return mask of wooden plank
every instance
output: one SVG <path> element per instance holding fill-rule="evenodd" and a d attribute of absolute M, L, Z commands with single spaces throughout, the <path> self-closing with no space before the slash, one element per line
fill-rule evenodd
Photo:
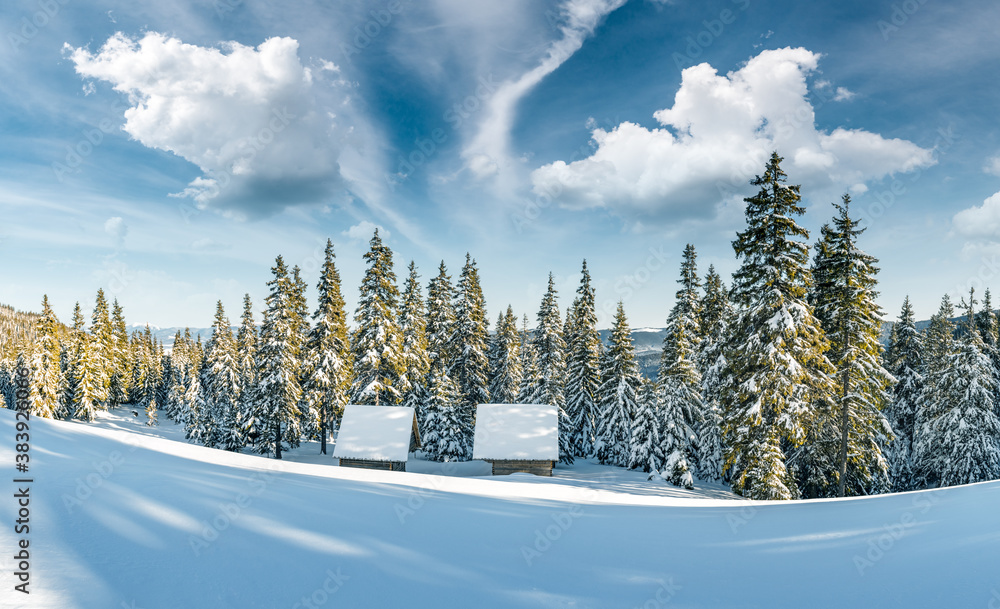
<path fill-rule="evenodd" d="M 405 462 L 380 461 L 340 458 L 340 466 L 345 467 L 394 471 L 405 471 Z"/>
<path fill-rule="evenodd" d="M 552 476 L 553 461 L 531 460 L 493 460 L 491 462 L 493 475 L 508 475 L 514 473 L 529 473 L 540 476 Z"/>

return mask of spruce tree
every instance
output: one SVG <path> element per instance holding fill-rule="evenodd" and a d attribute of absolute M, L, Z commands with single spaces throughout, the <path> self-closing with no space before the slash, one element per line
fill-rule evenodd
<path fill-rule="evenodd" d="M 643 378 L 636 406 L 636 411 L 631 423 L 630 440 L 630 453 L 628 463 L 629 469 L 640 469 L 644 472 L 659 472 L 664 463 L 659 432 L 660 423 L 659 400 L 654 382 Z"/>
<path fill-rule="evenodd" d="M 100 409 L 100 405 L 106 397 L 106 390 L 101 383 L 103 379 L 100 370 L 102 363 L 100 356 L 100 345 L 96 339 L 81 330 L 81 335 L 78 339 L 72 366 L 74 377 L 74 389 L 72 407 L 73 417 L 90 422 L 95 420 L 96 412 Z"/>
<path fill-rule="evenodd" d="M 517 399 L 517 403 L 524 404 L 530 404 L 534 402 L 536 386 L 541 382 L 531 334 L 528 329 L 528 317 L 525 313 L 522 319 L 522 328 L 520 340 L 522 376 Z"/>
<path fill-rule="evenodd" d="M 207 446 L 224 448 L 231 451 L 240 451 L 244 444 L 242 433 L 242 421 L 239 416 L 239 397 L 241 389 L 241 374 L 236 345 L 222 302 L 218 300 L 213 325 L 213 333 L 207 347 L 206 360 L 208 381 L 203 388 L 206 395 L 207 413 L 205 413 L 210 425 L 210 431 L 205 442 Z"/>
<path fill-rule="evenodd" d="M 268 454 L 273 446 L 275 459 L 280 459 L 285 441 L 293 442 L 301 435 L 300 418 L 301 389 L 299 380 L 300 368 L 300 354 L 297 349 L 298 340 L 296 336 L 300 323 L 296 293 L 298 289 L 279 254 L 272 270 L 273 278 L 268 282 L 269 293 L 265 300 L 266 308 L 261 329 L 256 372 L 254 426 L 265 438 L 259 444 L 258 449 Z M 273 444 L 268 445 L 267 436 Z"/>
<path fill-rule="evenodd" d="M 951 372 L 950 365 L 958 346 L 954 337 L 955 327 L 951 319 L 956 316 L 949 296 L 945 295 L 942 299 L 938 312 L 933 315 L 924 335 L 924 384 L 917 405 L 914 426 L 913 458 L 914 488 L 939 486 L 941 473 L 938 456 L 939 444 L 932 423 L 947 414 L 949 396 L 947 391 L 946 382 Z"/>
<path fill-rule="evenodd" d="M 547 291 L 543 297 L 537 317 L 538 324 L 533 337 L 533 354 L 537 368 L 537 375 L 533 380 L 529 403 L 546 404 L 558 407 L 559 427 L 559 452 L 560 462 L 572 464 L 574 459 L 571 443 L 571 423 L 567 415 L 563 389 L 566 369 L 565 362 L 565 344 L 562 337 L 562 326 L 558 304 L 554 278 L 550 272 Z"/>
<path fill-rule="evenodd" d="M 470 430 L 474 418 L 476 405 L 491 402 L 488 389 L 489 373 L 487 353 L 488 327 L 485 305 L 476 262 L 466 253 L 466 260 L 457 283 L 454 301 L 455 323 L 451 339 L 454 359 L 450 374 L 457 384 L 460 392 L 462 412 Z"/>
<path fill-rule="evenodd" d="M 572 330 L 567 336 L 567 363 L 566 390 L 567 412 L 571 419 L 572 434 L 570 439 L 574 456 L 587 457 L 593 455 L 598 411 L 596 395 L 600 384 L 599 362 L 601 350 L 601 339 L 597 327 L 596 302 L 595 291 L 591 284 L 591 277 L 585 259 L 582 266 L 580 285 L 577 289 L 577 297 L 567 318 L 572 320 Z"/>
<path fill-rule="evenodd" d="M 974 289 L 970 289 L 969 300 L 962 303 L 966 311 L 965 332 L 944 368 L 940 394 L 945 399 L 940 406 L 942 414 L 926 423 L 925 440 L 929 445 L 923 452 L 928 461 L 924 467 L 934 473 L 940 486 L 951 486 L 1000 479 L 1000 421 L 995 414 L 996 374 L 992 361 L 984 352 L 985 346 L 976 327 Z"/>
<path fill-rule="evenodd" d="M 517 319 L 511 306 L 508 306 L 506 312 L 498 317 L 496 331 L 491 340 L 490 356 L 491 371 L 490 375 L 491 383 L 489 389 L 491 399 L 496 403 L 517 403 L 522 378 L 521 357 L 521 341 L 517 328 Z"/>
<path fill-rule="evenodd" d="M 318 417 L 321 453 L 326 455 L 328 430 L 336 428 L 347 402 L 353 368 L 348 333 L 346 307 L 342 294 L 340 274 L 336 267 L 332 241 L 327 240 L 324 263 L 317 287 L 317 308 L 313 315 L 314 324 L 308 339 L 304 359 L 304 374 L 303 399 L 308 409 Z"/>
<path fill-rule="evenodd" d="M 890 401 L 889 389 L 895 380 L 881 364 L 882 347 L 880 343 L 882 310 L 877 304 L 877 260 L 858 248 L 857 239 L 865 230 L 850 215 L 850 196 L 844 195 L 842 204 L 833 204 L 838 212 L 832 227 L 824 226 L 822 243 L 817 249 L 814 277 L 816 281 L 812 298 L 816 313 L 830 343 L 829 357 L 835 367 L 834 380 L 837 388 L 831 398 L 832 409 L 817 407 L 818 415 L 833 417 L 826 429 L 835 431 L 832 444 L 837 451 L 832 461 L 836 468 L 833 478 L 837 481 L 836 496 L 879 493 L 889 489 L 889 471 L 882 449 L 892 437 L 890 426 L 881 411 Z"/>
<path fill-rule="evenodd" d="M 400 390 L 401 377 L 406 373 L 402 353 L 402 336 L 398 322 L 399 295 L 393 266 L 391 249 L 384 245 L 376 230 L 370 242 L 370 250 L 364 257 L 368 266 L 360 290 L 359 300 L 355 315 L 356 328 L 352 343 L 354 367 L 354 380 L 351 391 L 351 403 L 391 405 L 399 403 L 403 396 Z"/>
<path fill-rule="evenodd" d="M 107 301 L 103 289 L 98 289 L 94 311 L 92 312 L 91 337 L 93 344 L 93 355 L 95 359 L 97 368 L 94 380 L 97 386 L 97 392 L 98 400 L 96 404 L 99 409 L 104 410 L 108 409 L 110 390 L 110 381 L 114 368 L 115 359 L 114 338 Z"/>
<path fill-rule="evenodd" d="M 109 402 L 112 409 L 126 402 L 129 397 L 129 383 L 131 379 L 131 372 L 130 368 L 131 358 L 129 338 L 122 308 L 116 299 L 112 303 L 111 328 L 112 339 L 111 344 L 111 365 L 109 393 Z"/>
<path fill-rule="evenodd" d="M 674 484 L 687 487 L 691 482 L 693 466 L 697 461 L 697 435 L 695 431 L 704 421 L 701 387 L 702 380 L 696 362 L 701 333 L 700 317 L 701 307 L 698 291 L 700 284 L 697 274 L 695 247 L 689 243 L 684 249 L 679 282 L 681 288 L 676 294 L 675 304 L 668 317 L 657 382 L 658 400 L 660 405 L 662 453 L 665 459 L 663 476 Z"/>
<path fill-rule="evenodd" d="M 472 452 L 472 447 L 470 442 L 471 430 L 461 411 L 458 387 L 445 368 L 443 361 L 438 359 L 431 366 L 423 409 L 425 414 L 423 441 L 423 451 L 427 458 L 436 461 L 463 461 L 468 459 Z"/>
<path fill-rule="evenodd" d="M 47 295 L 43 295 L 42 312 L 36 322 L 36 340 L 30 367 L 33 373 L 32 402 L 30 411 L 31 415 L 46 418 L 65 418 L 66 413 L 63 408 L 61 396 L 64 391 L 64 383 L 61 365 L 61 352 L 58 333 L 60 324 L 50 306 Z"/>
<path fill-rule="evenodd" d="M 800 240 L 808 238 L 808 231 L 797 224 L 793 218 L 805 212 L 800 205 L 799 186 L 786 185 L 787 176 L 780 168 L 781 157 L 773 153 L 762 174 L 750 183 L 761 188 L 756 195 L 746 198 L 746 230 L 738 234 L 733 246 L 741 265 L 735 274 L 730 296 L 738 309 L 726 351 L 723 434 L 727 449 L 726 465 L 734 492 L 751 499 L 793 499 L 799 494 L 787 465 L 785 445 L 798 446 L 805 440 L 807 427 L 815 415 L 814 404 L 832 393 L 832 366 L 824 354 L 829 346 L 806 298 L 810 282 L 807 245 Z"/>
<path fill-rule="evenodd" d="M 416 396 L 421 395 L 429 368 L 428 342 L 426 334 L 427 318 L 426 305 L 415 262 L 411 261 L 408 269 L 409 273 L 404 288 L 400 309 L 400 326 L 402 334 L 402 348 L 405 372 L 401 386 L 404 393 L 403 401 L 405 405 L 415 406 L 420 399 Z"/>
<path fill-rule="evenodd" d="M 632 427 L 638 406 L 638 392 L 642 383 L 635 360 L 634 347 L 623 303 L 619 301 L 609 342 L 601 357 L 601 384 L 598 391 L 600 418 L 598 422 L 595 452 L 600 463 L 621 466 L 629 466 Z"/>
<path fill-rule="evenodd" d="M 893 388 L 892 401 L 885 412 L 896 438 L 889 446 L 888 457 L 892 482 L 894 491 L 904 491 L 913 489 L 914 479 L 912 458 L 915 433 L 916 414 L 924 383 L 923 338 L 916 328 L 913 308 L 907 295 L 904 301 L 897 323 L 893 325 L 886 361 L 887 369 L 898 380 Z"/>
<path fill-rule="evenodd" d="M 710 265 L 705 277 L 701 316 L 701 340 L 696 359 L 701 376 L 702 408 L 703 419 L 697 431 L 698 437 L 698 477 L 704 480 L 722 480 L 725 450 L 722 440 L 722 374 L 727 366 L 724 354 L 724 347 L 732 314 L 727 291 L 714 266 Z"/>

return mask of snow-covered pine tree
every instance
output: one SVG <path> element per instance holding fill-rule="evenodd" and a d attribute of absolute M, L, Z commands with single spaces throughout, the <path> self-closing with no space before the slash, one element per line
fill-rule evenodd
<path fill-rule="evenodd" d="M 185 425 L 186 437 L 190 442 L 205 445 L 210 438 L 214 421 L 211 419 L 205 387 L 208 383 L 208 368 L 204 361 L 198 369 L 192 368 L 188 376 L 188 383 L 184 391 L 183 398 L 185 405 Z"/>
<path fill-rule="evenodd" d="M 600 416 L 597 428 L 595 451 L 600 463 L 626 467 L 629 463 L 632 425 L 636 413 L 641 379 L 635 359 L 634 347 L 623 303 L 619 301 L 609 342 L 601 357 L 601 384 L 598 391 L 598 400 Z"/>
<path fill-rule="evenodd" d="M 107 301 L 103 289 L 99 289 L 96 296 L 95 307 L 92 313 L 91 338 L 93 345 L 93 356 L 97 364 L 94 380 L 98 389 L 96 407 L 102 410 L 107 410 L 109 402 L 110 379 L 114 369 L 115 356 L 114 349 L 114 340 Z"/>
<path fill-rule="evenodd" d="M 297 288 L 280 254 L 271 270 L 273 277 L 268 283 L 269 293 L 265 300 L 266 308 L 260 334 L 254 395 L 256 403 L 253 426 L 265 437 L 258 439 L 258 450 L 266 454 L 273 450 L 276 459 L 280 459 L 284 443 L 296 439 L 301 435 L 300 416 L 301 387 L 299 382 L 300 368 L 300 354 L 297 349 L 300 319 L 295 295 Z"/>
<path fill-rule="evenodd" d="M 61 395 L 64 391 L 64 383 L 61 365 L 59 334 L 60 324 L 50 306 L 47 295 L 43 295 L 42 312 L 36 322 L 36 343 L 33 347 L 30 365 L 33 377 L 31 415 L 46 418 L 65 418 L 65 412 L 62 406 Z"/>
<path fill-rule="evenodd" d="M 155 398 L 156 390 L 160 383 L 162 376 L 162 371 L 157 353 L 157 349 L 156 340 L 153 336 L 150 326 L 147 324 L 144 329 L 143 336 L 143 365 L 146 371 L 144 378 L 143 393 L 147 401 Z"/>
<path fill-rule="evenodd" d="M 426 399 L 422 409 L 425 414 L 423 441 L 423 451 L 427 458 L 436 461 L 463 461 L 468 459 L 472 452 L 472 447 L 470 443 L 471 431 L 460 410 L 458 385 L 452 380 L 441 359 L 437 359 L 431 365 L 426 392 Z"/>
<path fill-rule="evenodd" d="M 659 472 L 663 465 L 663 458 L 661 442 L 659 434 L 660 421 L 659 402 L 655 383 L 647 379 L 643 378 L 637 401 L 635 414 L 631 423 L 630 440 L 630 453 L 628 463 L 629 469 L 640 469 L 644 472 Z"/>
<path fill-rule="evenodd" d="M 832 393 L 831 364 L 824 354 L 829 346 L 806 298 L 810 280 L 807 245 L 799 240 L 808 238 L 808 231 L 795 223 L 794 216 L 803 214 L 798 186 L 786 185 L 787 176 L 780 167 L 781 157 L 773 153 L 762 174 L 750 183 L 761 188 L 755 196 L 745 198 L 747 227 L 732 244 L 741 265 L 735 274 L 730 296 L 738 309 L 726 351 L 723 431 L 727 452 L 726 465 L 734 492 L 751 499 L 793 499 L 799 494 L 788 468 L 783 443 L 794 446 L 804 442 L 808 424 L 814 417 L 814 402 Z"/>
<path fill-rule="evenodd" d="M 927 468 L 937 474 L 940 487 L 980 482 L 1000 478 L 1000 421 L 995 414 L 996 372 L 990 359 L 984 352 L 984 346 L 975 322 L 975 308 L 974 289 L 970 289 L 969 299 L 961 304 L 966 311 L 965 332 L 945 367 L 941 389 L 943 414 L 928 422 L 924 438 L 931 445 L 922 453 L 929 456 Z"/>
<path fill-rule="evenodd" d="M 914 489 L 912 460 L 916 413 L 924 381 L 922 371 L 924 367 L 922 336 L 916 329 L 913 309 L 908 296 L 904 300 L 897 323 L 892 328 L 889 347 L 886 354 L 886 367 L 897 381 L 893 389 L 892 401 L 885 412 L 896 438 L 889 446 L 888 457 L 892 482 L 892 490 L 898 492 Z"/>
<path fill-rule="evenodd" d="M 327 241 L 324 264 L 317 287 L 317 308 L 313 316 L 314 324 L 308 339 L 304 359 L 304 373 L 303 400 L 309 410 L 318 416 L 321 453 L 326 455 L 328 430 L 337 428 L 340 417 L 347 402 L 353 368 L 348 335 L 346 305 L 342 295 L 340 274 L 336 267 L 332 241 Z"/>
<path fill-rule="evenodd" d="M 581 280 L 571 314 L 573 329 L 566 339 L 567 343 L 566 408 L 571 420 L 572 435 L 570 439 L 574 456 L 587 457 L 593 455 L 598 411 L 596 395 L 600 385 L 600 369 L 601 339 L 597 327 L 596 302 L 595 291 L 591 284 L 591 277 L 585 259 L 581 271 Z"/>
<path fill-rule="evenodd" d="M 660 436 L 664 458 L 663 477 L 676 485 L 688 487 L 692 476 L 691 470 L 699 460 L 696 431 L 704 421 L 701 387 L 702 380 L 696 362 L 701 333 L 700 316 L 702 306 L 698 292 L 700 285 L 697 272 L 695 247 L 688 243 L 683 252 L 679 281 L 681 288 L 676 294 L 675 305 L 669 313 L 657 381 L 661 420 Z"/>
<path fill-rule="evenodd" d="M 254 317 L 252 301 L 249 294 L 245 294 L 243 302 L 244 306 L 241 318 L 241 324 L 236 337 L 238 361 L 241 373 L 241 388 L 251 387 L 254 383 L 256 366 L 255 362 L 258 338 Z"/>
<path fill-rule="evenodd" d="M 528 329 L 528 317 L 525 313 L 522 319 L 522 329 L 520 339 L 522 377 L 516 402 L 522 404 L 533 404 L 536 388 L 539 383 L 539 372 L 531 333 Z"/>
<path fill-rule="evenodd" d="M 72 407 L 73 417 L 90 422 L 94 421 L 96 414 L 107 395 L 105 387 L 101 383 L 103 377 L 100 372 L 102 361 L 100 357 L 100 347 L 96 339 L 81 330 L 78 338 L 72 366 L 74 377 L 74 389 Z"/>
<path fill-rule="evenodd" d="M 129 367 L 131 361 L 130 344 L 123 309 L 115 298 L 112 305 L 111 323 L 112 339 L 111 356 L 112 366 L 109 390 L 109 403 L 112 408 L 116 407 L 126 402 L 129 396 L 129 383 L 131 379 L 131 371 Z"/>
<path fill-rule="evenodd" d="M 722 407 L 721 402 L 722 374 L 726 367 L 724 348 L 733 311 L 728 299 L 728 293 L 714 266 L 710 265 L 705 277 L 701 316 L 701 330 L 702 338 L 696 358 L 702 381 L 701 385 L 703 408 L 703 419 L 698 429 L 698 476 L 701 480 L 722 480 L 725 449 L 722 442 Z"/>
<path fill-rule="evenodd" d="M 832 409 L 817 404 L 817 414 L 831 417 L 830 424 L 821 427 L 834 432 L 830 446 L 836 451 L 831 457 L 836 473 L 831 477 L 837 481 L 836 496 L 875 494 L 889 490 L 889 471 L 882 450 L 894 435 L 881 410 L 890 402 L 889 389 L 896 380 L 881 364 L 882 348 L 880 342 L 883 312 L 877 303 L 877 260 L 857 247 L 858 237 L 867 229 L 859 228 L 859 222 L 850 216 L 850 197 L 845 194 L 841 204 L 833 204 L 839 213 L 833 220 L 833 226 L 824 226 L 822 240 L 816 254 L 812 303 L 830 344 L 828 356 L 835 368 L 834 380 L 837 390 L 830 396 Z M 816 489 L 823 494 L 833 493 L 833 489 Z"/>
<path fill-rule="evenodd" d="M 426 380 L 429 367 L 428 343 L 426 334 L 427 320 L 426 305 L 415 262 L 411 261 L 408 268 L 409 273 L 404 288 L 400 309 L 400 326 L 402 334 L 402 355 L 406 374 L 401 377 L 402 403 L 419 411 L 423 400 Z"/>
<path fill-rule="evenodd" d="M 567 415 L 563 389 L 566 369 L 565 362 L 565 344 L 562 337 L 562 326 L 555 285 L 554 277 L 550 272 L 547 292 L 543 297 L 537 317 L 538 324 L 533 337 L 533 354 L 535 358 L 538 372 L 532 384 L 531 399 L 526 403 L 549 404 L 558 407 L 559 427 L 559 456 L 561 462 L 571 464 L 574 460 L 571 443 L 571 423 Z"/>
<path fill-rule="evenodd" d="M 945 295 L 942 299 L 938 312 L 933 315 L 923 337 L 924 349 L 924 382 L 917 404 L 915 417 L 912 461 L 914 478 L 913 483 L 914 488 L 933 488 L 940 484 L 940 474 L 938 454 L 940 448 L 931 423 L 945 415 L 948 409 L 948 398 L 945 382 L 950 372 L 952 357 L 957 349 L 954 324 L 951 320 L 955 315 L 954 307 L 949 296 Z"/>
<path fill-rule="evenodd" d="M 81 347 L 80 343 L 85 335 L 85 322 L 79 300 L 74 305 L 71 327 L 68 334 L 68 338 L 62 348 L 61 358 L 63 363 L 64 389 L 62 396 L 62 408 L 66 418 L 72 418 L 75 414 L 74 404 L 78 375 L 75 366 L 77 359 L 77 355 Z"/>
<path fill-rule="evenodd" d="M 491 402 L 488 389 L 489 377 L 489 369 L 487 355 L 487 341 L 489 336 L 485 305 L 476 262 L 466 253 L 466 260 L 457 283 L 454 300 L 455 324 L 451 340 L 454 359 L 450 372 L 458 387 L 461 398 L 461 410 L 470 431 L 475 415 L 475 405 Z"/>
<path fill-rule="evenodd" d="M 242 422 L 239 417 L 239 396 L 241 388 L 241 374 L 235 341 L 222 302 L 218 300 L 213 324 L 213 333 L 207 345 L 206 357 L 207 381 L 204 387 L 207 417 L 211 421 L 210 432 L 205 442 L 207 446 L 218 447 L 237 452 L 242 449 Z"/>
<path fill-rule="evenodd" d="M 508 306 L 506 312 L 498 317 L 497 329 L 491 340 L 491 374 L 490 397 L 496 403 L 517 403 L 522 378 L 521 357 L 521 341 L 517 328 L 517 319 L 511 306 Z"/>
<path fill-rule="evenodd" d="M 399 293 L 393 268 L 391 249 L 384 245 L 376 229 L 370 244 L 370 250 L 364 257 L 368 265 L 360 290 L 358 305 L 355 315 L 357 326 L 353 336 L 352 346 L 354 366 L 354 380 L 351 391 L 351 403 L 391 405 L 399 403 L 402 397 L 399 378 L 405 374 L 405 364 L 402 357 L 402 336 L 398 322 Z"/>
<path fill-rule="evenodd" d="M 998 344 L 998 322 L 996 313 L 993 309 L 990 289 L 988 288 L 984 291 L 983 308 L 976 316 L 976 324 L 984 345 L 984 351 L 1000 374 L 1000 344 Z M 998 393 L 996 401 L 1000 408 L 1000 393 Z M 1000 378 L 998 376 L 996 385 L 1000 391 Z"/>

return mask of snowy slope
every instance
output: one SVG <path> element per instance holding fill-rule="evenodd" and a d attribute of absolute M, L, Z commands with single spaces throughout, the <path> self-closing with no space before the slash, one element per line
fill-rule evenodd
<path fill-rule="evenodd" d="M 32 420 L 31 563 L 33 592 L 29 603 L 12 589 L 15 505 L 8 473 L 0 500 L 0 603 L 3 607 L 116 608 L 511 607 L 987 607 L 1000 588 L 1000 483 L 988 483 L 937 491 L 838 501 L 765 503 L 614 493 L 517 476 L 504 481 L 350 469 L 232 454 L 155 437 L 73 423 Z M 11 473 L 14 412 L 0 409 L 0 459 Z"/>

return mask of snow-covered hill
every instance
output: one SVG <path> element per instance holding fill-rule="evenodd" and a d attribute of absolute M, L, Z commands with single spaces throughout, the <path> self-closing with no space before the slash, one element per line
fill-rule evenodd
<path fill-rule="evenodd" d="M 500 480 L 334 468 L 329 458 L 293 453 L 303 462 L 277 461 L 194 446 L 161 436 L 179 436 L 177 428 L 150 429 L 118 416 L 99 425 L 31 420 L 30 598 L 13 591 L 16 506 L 9 474 L 0 501 L 0 575 L 2 607 L 87 608 L 156 608 L 459 607 L 986 607 L 1000 597 L 1000 482 L 933 491 L 838 501 L 762 503 L 705 498 L 723 491 L 665 495 L 638 474 L 586 463 L 549 481 L 521 474 Z M 0 459 L 12 473 L 14 412 L 0 409 Z M 459 464 L 470 475 L 477 464 Z"/>

